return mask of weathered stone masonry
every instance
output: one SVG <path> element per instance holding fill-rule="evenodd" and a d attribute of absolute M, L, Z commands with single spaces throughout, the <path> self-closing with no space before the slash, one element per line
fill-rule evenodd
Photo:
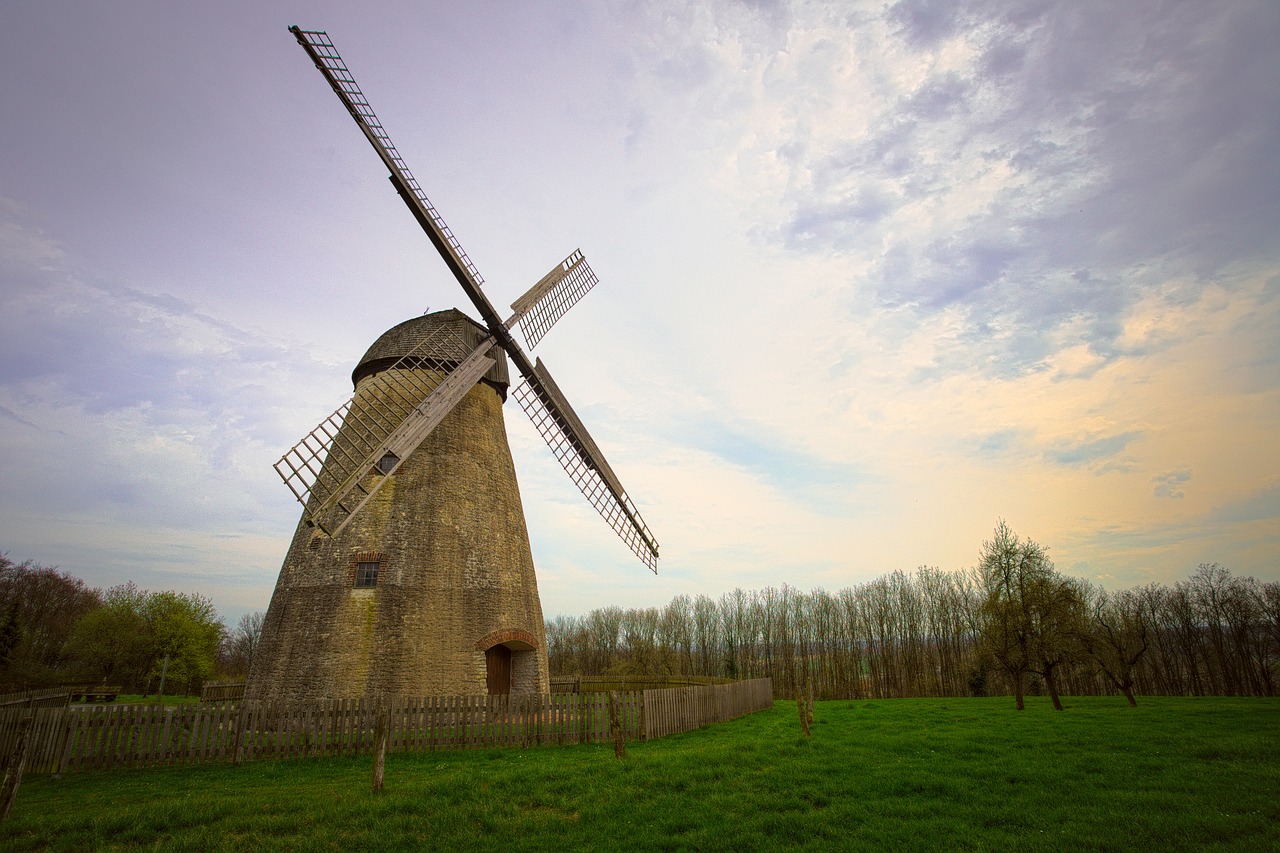
<path fill-rule="evenodd" d="M 491 689 L 491 672 L 494 645 L 509 649 L 510 692 L 546 692 L 548 688 L 544 626 L 525 522 L 502 413 L 507 387 L 506 357 L 495 348 L 497 363 L 425 440 L 341 533 L 332 539 L 300 521 L 277 582 L 246 691 L 247 698 L 284 700 L 473 694 Z M 479 342 L 485 332 L 458 311 L 451 310 L 413 319 L 388 331 L 370 348 L 353 373 L 358 407 L 371 377 L 406 353 L 438 323 L 453 323 L 469 342 Z M 377 582 L 371 589 L 354 586 L 358 562 L 377 562 Z M 405 411 L 416 401 L 395 401 Z"/>

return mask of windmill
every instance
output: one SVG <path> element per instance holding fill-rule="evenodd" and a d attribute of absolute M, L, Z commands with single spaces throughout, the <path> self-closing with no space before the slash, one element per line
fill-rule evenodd
<path fill-rule="evenodd" d="M 659 546 L 592 438 L 539 359 L 532 362 L 511 333 L 517 326 L 530 349 L 598 280 L 580 251 L 573 252 L 513 303 L 505 321 L 482 290 L 483 278 L 414 178 L 326 33 L 289 28 L 351 115 L 390 173 L 391 182 L 478 312 L 479 322 L 454 309 L 432 313 L 398 324 L 376 340 L 353 371 L 354 394 L 284 455 L 274 467 L 304 508 L 269 607 L 246 691 L 248 699 L 301 699 L 468 693 L 547 692 L 548 686 L 544 628 L 530 549 L 501 409 L 509 386 L 508 362 L 514 365 L 520 381 L 512 393 L 579 490 L 643 563 L 656 573 Z"/>

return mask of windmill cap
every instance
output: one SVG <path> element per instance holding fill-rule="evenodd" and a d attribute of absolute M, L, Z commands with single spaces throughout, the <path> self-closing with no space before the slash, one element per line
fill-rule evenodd
<path fill-rule="evenodd" d="M 463 347 L 442 351 L 420 351 L 421 354 L 457 364 L 488 336 L 486 328 L 456 309 L 449 309 L 420 316 L 403 322 L 384 332 L 369 348 L 358 363 L 352 374 L 353 386 L 365 378 L 388 368 L 413 351 L 442 326 L 452 326 L 456 336 L 453 340 L 461 339 Z M 483 377 L 483 381 L 495 388 L 505 401 L 509 378 L 505 354 L 496 344 L 489 354 L 496 362 Z"/>

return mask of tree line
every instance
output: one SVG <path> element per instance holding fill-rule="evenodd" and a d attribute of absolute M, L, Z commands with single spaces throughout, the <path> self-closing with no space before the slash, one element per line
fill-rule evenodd
<path fill-rule="evenodd" d="M 1187 580 L 1115 591 L 1057 572 L 1043 545 L 1019 537 L 1002 521 L 981 547 L 977 566 L 957 572 L 922 566 L 913 573 L 897 571 L 836 592 L 779 587 L 675 598 L 662 608 L 602 607 L 581 616 L 559 616 L 545 621 L 551 675 L 709 675 L 736 678 L 771 677 L 780 696 L 812 691 L 819 699 L 1011 695 L 1020 709 L 1026 695 L 1047 694 L 1057 708 L 1064 695 L 1118 693 L 1134 704 L 1136 695 L 1276 695 L 1280 670 L 1280 583 L 1235 576 L 1218 564 L 1203 564 Z M 167 681 L 167 692 L 194 692 L 205 679 L 246 676 L 261 633 L 264 613 L 246 614 L 229 630 L 205 595 L 146 591 L 128 583 L 101 591 L 62 571 L 0 555 L 0 692 L 68 683 L 108 683 L 145 695 Z"/>
<path fill-rule="evenodd" d="M 209 599 L 198 593 L 141 590 L 131 582 L 103 590 L 88 587 L 81 579 L 30 560 L 18 563 L 0 554 L 0 692 L 75 683 L 108 684 L 145 695 L 151 692 L 187 693 L 198 690 L 203 681 L 213 677 L 245 675 L 261 629 L 262 613 L 245 615 L 234 629 L 228 630 Z"/>
<path fill-rule="evenodd" d="M 1217 564 L 1203 564 L 1191 577 L 1170 586 L 1155 583 L 1117 592 L 1057 572 L 1042 545 L 1020 538 L 1003 521 L 982 545 L 978 566 L 954 573 L 924 566 L 911 573 L 897 571 L 834 593 L 821 588 L 805 592 L 786 585 L 750 591 L 735 589 L 718 597 L 680 595 L 663 607 L 639 608 L 603 607 L 581 616 L 560 616 L 546 621 L 549 662 L 552 675 L 659 674 L 713 675 L 740 678 L 772 677 L 777 695 L 789 697 L 811 686 L 818 698 L 868 698 L 1012 695 L 1020 709 L 1027 694 L 1047 694 L 1059 709 L 1059 695 L 1122 694 L 1133 704 L 1135 695 L 1275 695 L 1280 666 L 1280 583 L 1235 576 Z"/>

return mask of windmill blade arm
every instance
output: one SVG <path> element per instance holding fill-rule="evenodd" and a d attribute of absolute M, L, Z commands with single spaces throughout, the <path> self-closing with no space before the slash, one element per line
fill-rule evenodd
<path fill-rule="evenodd" d="M 431 394 L 426 397 L 386 439 L 385 448 L 396 455 L 401 461 L 408 456 L 463 398 L 496 361 L 487 354 L 494 344 L 491 338 L 486 338 L 469 356 L 444 378 Z"/>
<path fill-rule="evenodd" d="M 369 471 L 389 452 L 395 456 L 394 463 L 366 487 L 360 487 L 358 481 L 346 484 L 343 493 L 333 495 L 328 509 L 341 508 L 341 520 L 333 529 L 333 535 L 337 535 L 401 466 L 403 462 L 456 406 L 495 362 L 486 354 L 493 342 L 488 339 L 466 360 L 447 376 L 435 390 L 414 409 L 386 440 L 384 448 L 375 452 L 365 459 L 363 471 Z M 351 505 L 338 505 L 354 491 L 359 494 L 358 500 Z"/>
<path fill-rule="evenodd" d="M 468 354 L 457 334 L 443 326 L 390 367 L 371 377 L 357 393 L 290 449 L 273 467 L 304 507 L 306 521 L 334 536 L 386 480 L 385 476 L 369 481 L 369 473 L 389 451 L 398 457 L 393 472 L 494 363 L 488 354 L 494 343 L 489 337 Z M 456 367 L 424 354 L 435 352 L 458 352 Z"/>
<path fill-rule="evenodd" d="M 505 324 L 511 328 L 517 322 L 531 349 L 568 310 L 598 283 L 598 279 L 585 260 L 580 250 L 576 250 L 511 305 L 516 314 Z"/>
<path fill-rule="evenodd" d="M 292 25 L 290 30 L 347 109 L 390 173 L 392 182 L 491 330 L 498 334 L 505 332 L 501 319 L 482 291 L 483 279 L 451 230 L 412 174 L 327 34 L 322 31 L 308 31 Z"/>
<path fill-rule="evenodd" d="M 570 478 L 592 505 L 630 548 L 652 571 L 657 572 L 658 544 L 601 452 L 539 359 L 533 371 L 525 374 L 523 383 L 515 390 L 514 395 Z"/>

